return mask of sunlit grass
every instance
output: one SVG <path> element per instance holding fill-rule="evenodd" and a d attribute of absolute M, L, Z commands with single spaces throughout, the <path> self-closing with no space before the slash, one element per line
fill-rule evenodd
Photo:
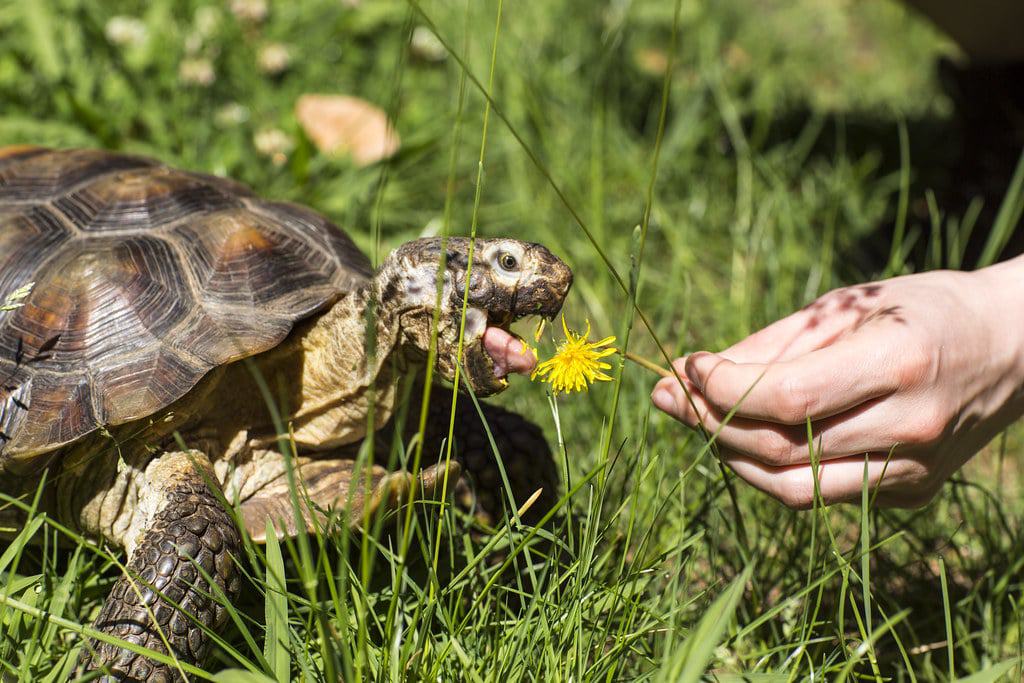
<path fill-rule="evenodd" d="M 239 18 L 225 4 L 68 1 L 0 4 L 0 141 L 103 146 L 147 153 L 186 167 L 234 176 L 267 196 L 301 202 L 326 213 L 376 256 L 421 233 L 509 235 L 543 242 L 572 265 L 577 277 L 568 310 L 649 359 L 725 345 L 844 282 L 903 270 L 910 243 L 947 230 L 934 196 L 925 215 L 915 210 L 914 120 L 947 114 L 927 62 L 945 48 L 927 29 L 890 4 L 795 1 L 751 9 L 750 2 L 504 2 L 499 23 L 498 2 L 274 3 L 262 22 Z M 339 525 L 264 546 L 245 544 L 245 589 L 204 671 L 223 680 L 696 680 L 710 666 L 723 681 L 739 671 L 774 680 L 944 680 L 1008 662 L 1006 680 L 1017 680 L 1022 649 L 1020 429 L 998 442 L 923 512 L 876 511 L 866 491 L 860 506 L 791 513 L 743 486 L 720 468 L 705 440 L 650 410 L 648 371 L 613 361 L 613 381 L 594 385 L 587 395 L 555 397 L 521 379 L 499 401 L 541 423 L 559 459 L 563 480 L 558 505 L 535 527 L 511 515 L 485 534 L 457 507 L 425 501 L 369 521 L 364 535 Z M 119 573 L 118 559 L 20 500 L 8 503 L 30 514 L 15 541 L 0 547 L 0 675 L 11 680 L 63 680 L 73 665 L 86 628 Z M 304 92 L 346 92 L 387 108 L 403 138 L 403 149 L 388 166 L 365 169 L 318 155 L 293 120 L 292 103 Z M 138 17 L 147 35 L 140 44 L 113 45 L 106 30 L 113 16 Z M 450 52 L 438 63 L 406 46 L 415 27 L 432 28 Z M 288 46 L 291 64 L 282 75 L 260 72 L 256 55 L 270 41 Z M 867 117 L 898 152 L 847 138 L 847 121 Z M 396 466 L 412 468 L 447 456 L 398 442 L 389 455 Z M 256 148 L 256 135 L 277 129 L 294 143 L 283 164 Z M 997 249 L 1022 201 L 1018 178 L 992 237 Z M 887 222 L 901 238 L 872 260 L 862 246 Z M 215 78 L 207 85 L 182 81 L 184 60 L 208 60 Z"/>

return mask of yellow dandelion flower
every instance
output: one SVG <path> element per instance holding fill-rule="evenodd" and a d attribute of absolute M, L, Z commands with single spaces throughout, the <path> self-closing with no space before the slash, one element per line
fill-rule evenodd
<path fill-rule="evenodd" d="M 554 357 L 539 364 L 531 374 L 531 380 L 540 379 L 550 384 L 555 394 L 587 390 L 590 384 L 596 381 L 611 381 L 612 378 L 602 371 L 611 369 L 611 365 L 600 360 L 618 352 L 616 348 L 609 346 L 616 341 L 613 335 L 596 342 L 588 341 L 591 328 L 588 320 L 583 334 L 577 334 L 568 329 L 563 315 L 562 322 L 565 339 L 558 347 Z"/>

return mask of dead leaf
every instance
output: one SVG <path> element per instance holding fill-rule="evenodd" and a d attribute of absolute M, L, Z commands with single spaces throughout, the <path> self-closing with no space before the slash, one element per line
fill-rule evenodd
<path fill-rule="evenodd" d="M 664 75 L 668 68 L 669 63 L 668 54 L 664 51 L 657 48 L 641 48 L 634 53 L 635 62 L 638 68 L 645 74 L 651 76 L 660 77 Z"/>
<path fill-rule="evenodd" d="M 305 94 L 298 99 L 295 106 L 295 114 L 305 133 L 321 152 L 327 154 L 350 154 L 357 166 L 364 167 L 388 158 L 395 154 L 400 146 L 400 139 L 383 110 L 359 98 L 341 95 Z"/>

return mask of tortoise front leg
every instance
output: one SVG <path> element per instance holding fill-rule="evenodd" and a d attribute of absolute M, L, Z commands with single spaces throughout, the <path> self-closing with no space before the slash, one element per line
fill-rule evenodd
<path fill-rule="evenodd" d="M 183 663 L 200 664 L 206 655 L 209 639 L 202 627 L 217 631 L 224 623 L 227 611 L 214 599 L 217 592 L 206 579 L 211 578 L 230 601 L 238 594 L 240 579 L 235 563 L 241 546 L 239 530 L 208 484 L 216 485 L 208 458 L 199 451 L 166 453 L 147 466 L 138 504 L 148 510 L 134 542 L 129 538 L 127 574 L 117 581 L 93 626 L 101 632 L 160 653 L 172 653 Z M 104 680 L 179 681 L 178 669 L 109 643 L 91 639 L 83 653 L 81 665 L 85 671 L 102 671 L 110 677 Z"/>
<path fill-rule="evenodd" d="M 492 404 L 482 403 L 480 413 L 469 396 L 460 396 L 457 402 L 453 438 L 453 453 L 465 476 L 456 489 L 457 500 L 474 511 L 476 517 L 489 526 L 501 521 L 504 514 L 512 514 L 495 451 L 500 455 L 513 499 L 518 508 L 539 490 L 540 494 L 522 520 L 531 524 L 540 520 L 559 500 L 560 476 L 550 447 L 542 431 L 537 425 L 518 414 Z M 449 390 L 435 388 L 431 395 L 424 445 L 424 457 L 436 456 L 441 452 L 448 435 L 452 396 Z M 418 407 L 406 424 L 406 441 L 416 432 Z"/>

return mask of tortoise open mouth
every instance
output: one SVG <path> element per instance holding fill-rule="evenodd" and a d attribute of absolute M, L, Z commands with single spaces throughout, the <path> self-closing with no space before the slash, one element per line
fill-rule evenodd
<path fill-rule="evenodd" d="M 493 373 L 496 378 L 502 379 L 510 373 L 529 374 L 536 365 L 536 359 L 524 340 L 510 329 L 511 325 L 519 319 L 510 314 L 496 315 L 492 314 L 488 316 L 487 326 L 481 340 L 483 348 L 493 363 Z"/>
<path fill-rule="evenodd" d="M 467 311 L 464 345 L 465 353 L 464 357 L 467 380 L 475 393 L 483 395 L 500 392 L 507 387 L 507 376 L 511 374 L 530 374 L 537 364 L 537 359 L 529 345 L 511 330 L 514 323 L 529 317 L 555 318 L 562 308 L 572 283 L 572 273 L 565 264 L 539 246 L 534 250 L 549 257 L 538 268 L 542 271 L 503 295 L 483 296 Z"/>
<path fill-rule="evenodd" d="M 527 343 L 517 334 L 510 329 L 513 324 L 534 314 L 516 315 L 510 312 L 489 311 L 475 307 L 467 310 L 467 316 L 465 336 L 467 369 L 478 392 L 482 389 L 486 392 L 497 392 L 507 387 L 507 376 L 511 374 L 528 374 L 535 368 L 537 360 Z M 546 314 L 542 317 L 552 318 L 554 314 Z"/>

